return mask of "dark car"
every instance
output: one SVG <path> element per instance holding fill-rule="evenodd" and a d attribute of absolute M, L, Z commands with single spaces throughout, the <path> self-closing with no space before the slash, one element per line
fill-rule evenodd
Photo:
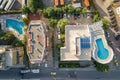
<path fill-rule="evenodd" d="M 115 15 L 113 14 L 115 13 L 111 12 L 109 14 L 111 17 Z"/>
<path fill-rule="evenodd" d="M 77 17 L 80 18 L 80 14 L 77 14 Z"/>
<path fill-rule="evenodd" d="M 106 8 L 108 9 L 106 10 L 109 10 L 113 8 L 110 6 Z"/>
<path fill-rule="evenodd" d="M 74 20 L 76 20 L 77 19 L 77 15 L 75 13 L 74 15 Z"/>

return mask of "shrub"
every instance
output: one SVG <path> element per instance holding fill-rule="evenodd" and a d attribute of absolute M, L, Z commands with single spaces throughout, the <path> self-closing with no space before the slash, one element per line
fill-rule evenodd
<path fill-rule="evenodd" d="M 9 14 L 18 14 L 23 12 L 20 10 L 11 10 L 9 11 L 5 12 L 7 11 L 3 12 L 0 12 L 0 15 Z"/>
<path fill-rule="evenodd" d="M 94 62 L 95 66 L 97 71 L 104 72 L 108 72 L 110 68 L 109 67 L 107 64 L 101 64 L 95 61 Z"/>
<path fill-rule="evenodd" d="M 23 18 L 23 23 L 24 21 L 25 25 L 28 25 L 29 23 L 29 19 L 27 18 Z"/>
<path fill-rule="evenodd" d="M 25 5 L 22 9 L 22 13 L 25 14 L 29 13 L 30 11 L 28 7 L 26 6 Z"/>

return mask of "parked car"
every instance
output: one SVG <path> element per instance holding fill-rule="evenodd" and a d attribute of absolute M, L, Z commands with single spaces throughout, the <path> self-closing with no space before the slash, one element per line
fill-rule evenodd
<path fill-rule="evenodd" d="M 87 18 L 87 14 L 83 14 L 83 17 L 86 18 Z"/>
<path fill-rule="evenodd" d="M 110 18 L 111 20 L 115 19 L 115 16 L 111 16 Z"/>
<path fill-rule="evenodd" d="M 90 14 L 87 14 L 87 18 L 90 18 Z"/>
<path fill-rule="evenodd" d="M 110 5 L 107 9 L 107 10 L 111 10 L 112 8 Z"/>
<path fill-rule="evenodd" d="M 48 65 L 49 64 L 45 63 L 45 67 L 48 67 Z"/>
<path fill-rule="evenodd" d="M 112 17 L 115 16 L 113 12 L 112 12 L 108 14 Z"/>
<path fill-rule="evenodd" d="M 80 14 L 77 14 L 77 17 L 80 18 Z"/>
<path fill-rule="evenodd" d="M 74 15 L 74 20 L 76 20 L 77 19 L 77 15 L 75 13 Z"/>
<path fill-rule="evenodd" d="M 60 28 L 57 28 L 57 31 L 60 35 Z"/>
<path fill-rule="evenodd" d="M 109 14 L 110 13 L 114 11 L 111 9 L 108 10 Z"/>
<path fill-rule="evenodd" d="M 63 18 L 67 18 L 67 14 L 63 14 Z"/>
<path fill-rule="evenodd" d="M 58 40 L 62 39 L 60 38 L 60 34 L 58 34 Z"/>
<path fill-rule="evenodd" d="M 107 33 L 107 37 L 110 37 L 110 33 L 108 31 Z"/>
<path fill-rule="evenodd" d="M 70 18 L 70 15 L 68 13 L 67 18 Z"/>
<path fill-rule="evenodd" d="M 111 23 L 116 23 L 116 19 L 111 19 Z"/>

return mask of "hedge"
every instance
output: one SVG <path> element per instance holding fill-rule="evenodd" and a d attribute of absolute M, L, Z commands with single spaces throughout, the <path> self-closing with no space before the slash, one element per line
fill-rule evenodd
<path fill-rule="evenodd" d="M 23 12 L 20 10 L 11 10 L 9 11 L 0 12 L 0 15 L 9 14 L 18 14 Z"/>

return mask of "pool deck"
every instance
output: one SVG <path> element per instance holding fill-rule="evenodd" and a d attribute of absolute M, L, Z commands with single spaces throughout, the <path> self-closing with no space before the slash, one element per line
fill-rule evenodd
<path fill-rule="evenodd" d="M 22 14 L 10 14 L 8 15 L 1 15 L 0 18 L 0 22 L 2 26 L 2 30 L 5 31 L 12 31 L 15 36 L 21 39 L 23 39 L 23 35 L 21 35 L 15 30 L 11 28 L 6 28 L 6 19 L 13 19 L 18 21 L 22 21 Z M 24 31 L 23 29 L 23 33 L 24 35 Z"/>
<path fill-rule="evenodd" d="M 98 62 L 104 64 L 109 63 L 113 58 L 114 54 L 112 49 L 108 44 L 104 34 L 104 30 L 102 28 L 101 22 L 96 25 L 94 24 L 90 26 L 91 29 L 93 33 L 92 34 L 94 37 L 94 42 L 93 40 L 94 44 L 93 42 L 94 48 L 92 55 L 94 55 L 92 57 Z M 110 55 L 106 58 L 108 59 L 103 60 L 98 57 L 97 54 L 98 51 L 96 41 L 98 39 L 102 39 L 104 47 L 108 50 L 109 54 Z"/>
<path fill-rule="evenodd" d="M 113 55 L 113 51 L 108 44 L 104 35 L 100 35 L 96 37 L 95 40 L 99 39 L 102 39 L 103 44 L 106 50 L 107 49 L 109 53 L 109 57 L 108 55 L 107 59 L 103 60 L 98 57 L 97 55 L 97 51 L 96 50 L 95 55 L 96 59 L 95 57 L 96 61 L 97 61 L 103 64 L 109 63 L 113 58 L 114 54 Z M 95 42 L 96 42 L 97 41 L 95 41 Z M 95 43 L 95 45 L 96 45 L 96 44 Z"/>

